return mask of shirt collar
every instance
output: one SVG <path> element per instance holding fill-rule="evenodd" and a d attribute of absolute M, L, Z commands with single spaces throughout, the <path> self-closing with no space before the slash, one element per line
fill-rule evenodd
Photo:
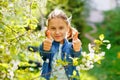
<path fill-rule="evenodd" d="M 67 44 L 68 44 L 68 40 L 66 39 L 64 39 L 64 42 L 62 48 L 62 52 L 65 52 L 67 47 L 68 47 Z M 56 42 L 54 39 L 53 44 L 56 48 L 59 48 L 60 42 Z"/>

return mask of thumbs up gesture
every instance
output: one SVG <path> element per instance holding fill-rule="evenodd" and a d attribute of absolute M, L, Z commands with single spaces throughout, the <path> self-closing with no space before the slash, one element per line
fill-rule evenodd
<path fill-rule="evenodd" d="M 50 36 L 50 31 L 48 29 L 46 32 L 46 37 L 48 37 L 44 40 L 43 44 L 43 48 L 45 51 L 49 51 L 51 49 L 52 43 L 53 40 L 51 34 Z"/>
<path fill-rule="evenodd" d="M 76 31 L 73 36 L 73 42 L 72 40 L 73 46 L 74 51 L 77 51 L 75 52 L 80 51 L 81 45 L 82 44 L 80 40 L 78 38 L 78 32 Z"/>

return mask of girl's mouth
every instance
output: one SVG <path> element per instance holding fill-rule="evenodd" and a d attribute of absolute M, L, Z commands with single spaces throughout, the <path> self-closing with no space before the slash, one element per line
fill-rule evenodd
<path fill-rule="evenodd" d="M 59 36 L 55 36 L 55 38 L 59 39 L 61 37 Z"/>

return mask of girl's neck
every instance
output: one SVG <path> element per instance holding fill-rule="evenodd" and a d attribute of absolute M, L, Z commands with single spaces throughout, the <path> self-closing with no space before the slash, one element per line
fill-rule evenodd
<path fill-rule="evenodd" d="M 55 41 L 56 42 L 60 44 L 64 44 L 65 40 L 64 38 L 63 40 L 59 42 Z"/>
<path fill-rule="evenodd" d="M 64 43 L 64 39 L 59 43 L 62 44 Z"/>

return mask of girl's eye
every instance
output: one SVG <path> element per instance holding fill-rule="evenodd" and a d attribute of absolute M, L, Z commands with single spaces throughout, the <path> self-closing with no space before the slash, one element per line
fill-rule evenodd
<path fill-rule="evenodd" d="M 51 30 L 55 30 L 54 26 L 53 28 L 52 26 Z"/>
<path fill-rule="evenodd" d="M 63 27 L 62 25 L 59 29 L 61 30 L 65 28 Z"/>

